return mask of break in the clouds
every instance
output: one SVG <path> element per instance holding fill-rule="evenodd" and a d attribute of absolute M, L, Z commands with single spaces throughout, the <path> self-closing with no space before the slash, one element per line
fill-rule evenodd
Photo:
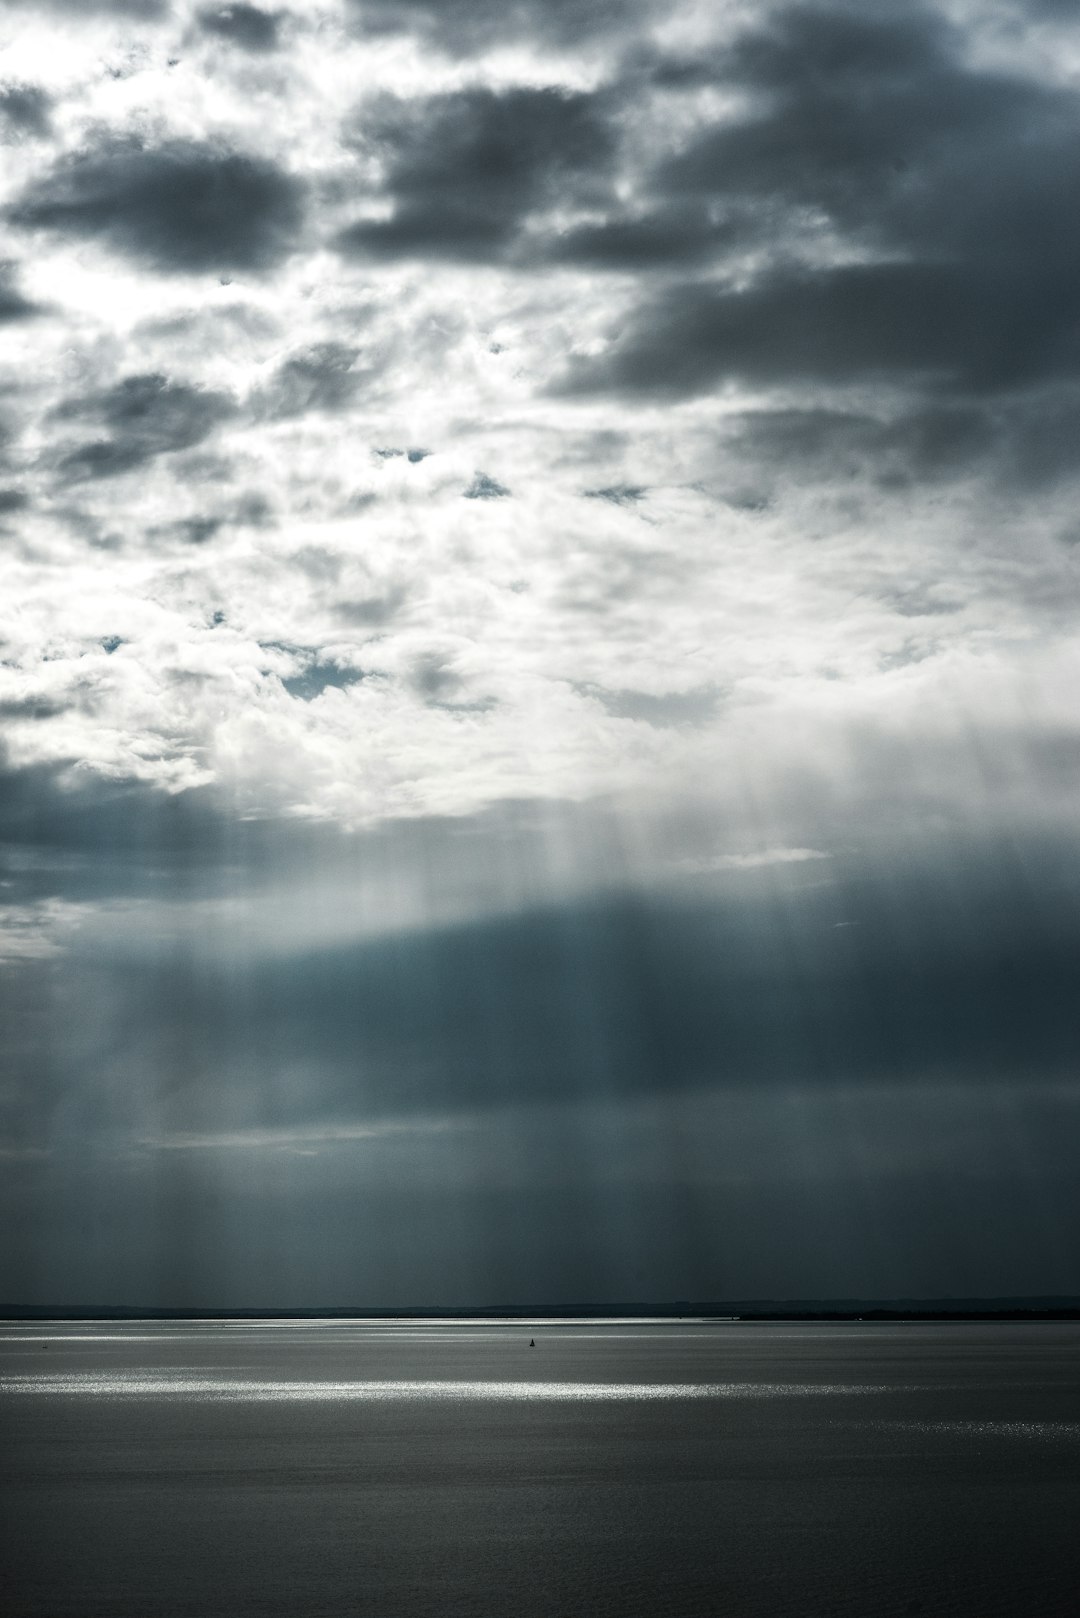
<path fill-rule="evenodd" d="M 365 0 L 263 5 L 177 0 L 17 0 L 0 20 L 0 335 L 0 662 L 4 1159 L 16 1175 L 11 1272 L 84 1293 L 80 1202 L 99 1206 L 102 1230 L 138 1227 L 161 1185 L 168 1273 L 223 1297 L 229 1280 L 191 1210 L 218 1204 L 275 1302 L 342 1223 L 382 1235 L 333 1274 L 412 1302 L 429 1280 L 477 1299 L 530 1263 L 552 1294 L 646 1290 L 868 1290 L 877 1264 L 886 1290 L 1068 1290 L 1065 1232 L 1077 1215 L 1057 1148 L 1074 1134 L 1075 810 L 1080 783 L 1077 442 L 1080 419 L 1080 36 L 1068 6 L 1025 5 Z M 997 1274 L 976 1233 L 1005 1204 L 1018 1210 Z M 94 1285 L 144 1289 L 154 1263 L 134 1250 Z M 293 1229 L 293 1269 L 275 1271 L 267 1232 Z M 784 1234 L 799 1224 L 822 1238 L 789 1262 Z"/>

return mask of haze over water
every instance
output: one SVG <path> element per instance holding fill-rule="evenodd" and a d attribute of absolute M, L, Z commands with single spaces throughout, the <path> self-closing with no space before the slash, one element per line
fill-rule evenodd
<path fill-rule="evenodd" d="M 12 1618 L 257 1614 L 708 1614 L 1008 1615 L 1070 1613 L 1080 1581 L 1080 1326 L 1072 1324 L 710 1324 L 691 1321 L 604 1323 L 537 1320 L 511 1323 L 161 1322 L 5 1325 L 1 1338 L 5 1612 Z"/>

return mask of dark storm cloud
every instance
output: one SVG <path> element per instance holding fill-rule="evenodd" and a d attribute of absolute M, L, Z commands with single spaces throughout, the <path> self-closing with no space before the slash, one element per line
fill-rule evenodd
<path fill-rule="evenodd" d="M 1080 475 L 1076 446 L 1080 432 L 1080 402 L 1068 388 L 1028 398 L 943 404 L 933 402 L 881 416 L 816 407 L 735 413 L 727 421 L 728 444 L 745 460 L 754 459 L 773 472 L 832 481 L 868 477 L 883 489 L 931 485 L 974 472 L 1018 492 L 1047 488 Z"/>
<path fill-rule="evenodd" d="M 731 378 L 762 385 L 793 382 L 834 384 L 862 380 L 921 382 L 979 393 L 1076 373 L 1080 368 L 1080 291 L 1076 282 L 1032 266 L 1031 285 L 990 264 L 978 274 L 957 263 L 898 263 L 846 265 L 833 270 L 784 269 L 762 277 L 742 290 L 684 282 L 668 287 L 636 310 L 615 344 L 599 360 L 579 362 L 563 384 L 569 392 L 607 391 L 656 396 L 700 394 Z"/>
<path fill-rule="evenodd" d="M 649 211 L 633 215 L 615 215 L 601 222 L 582 225 L 561 232 L 549 241 L 546 252 L 555 262 L 633 274 L 648 271 L 696 264 L 714 255 L 718 247 L 741 239 L 750 229 L 740 230 L 730 219 L 718 223 L 709 218 L 704 210 L 676 202 L 671 204 L 659 203 Z"/>
<path fill-rule="evenodd" d="M 45 137 L 50 131 L 50 97 L 39 87 L 27 84 L 7 83 L 0 86 L 0 129 L 5 139 L 14 140 Z"/>
<path fill-rule="evenodd" d="M 761 410 L 735 415 L 730 423 L 733 445 L 743 457 L 749 456 L 802 473 L 815 468 L 823 478 L 852 478 L 867 473 L 886 485 L 933 481 L 959 475 L 994 452 L 1000 436 L 999 421 L 991 411 L 973 406 L 930 406 L 885 417 L 820 408 Z"/>
<path fill-rule="evenodd" d="M 658 171 L 667 186 L 686 194 L 769 196 L 829 205 L 830 215 L 859 223 L 868 204 L 878 207 L 904 187 L 907 168 L 918 155 L 940 163 L 947 143 L 981 140 L 1019 96 L 1025 112 L 1038 93 L 1010 81 L 1004 100 L 997 80 L 967 73 L 952 60 L 956 41 L 937 17 L 915 5 L 899 16 L 879 8 L 796 6 L 781 7 L 713 60 L 711 81 L 740 90 L 750 101 L 748 113 L 708 127 Z"/>
<path fill-rule="evenodd" d="M 201 31 L 253 53 L 269 52 L 277 48 L 279 23 L 278 15 L 249 4 L 239 3 L 207 6 L 198 12 L 196 19 Z"/>
<path fill-rule="evenodd" d="M 553 89 L 518 88 L 500 92 L 477 88 L 411 102 L 397 102 L 366 119 L 353 132 L 354 143 L 382 161 L 384 186 L 395 210 L 388 220 L 358 221 L 339 237 L 344 251 L 364 254 L 474 260 L 501 256 L 510 248 L 531 211 L 562 202 L 594 183 L 613 152 L 613 137 L 601 97 Z"/>
<path fill-rule="evenodd" d="M 7 214 L 17 226 L 101 241 L 164 272 L 263 271 L 280 262 L 293 248 L 302 219 L 303 184 L 267 159 L 243 155 L 206 143 L 183 141 L 151 145 L 135 139 L 109 138 L 60 159 L 50 172 L 26 190 Z"/>
<path fill-rule="evenodd" d="M 643 0 L 347 0 L 353 15 L 363 30 L 373 34 L 402 32 L 420 35 L 452 55 L 468 54 L 497 42 L 520 39 L 560 46 L 575 46 L 609 34 L 632 34 L 647 22 L 652 8 Z"/>
<path fill-rule="evenodd" d="M 687 88 L 706 79 L 740 94 L 747 109 L 711 124 L 645 176 L 636 214 L 577 229 L 561 242 L 561 252 L 632 270 L 663 262 L 697 264 L 705 251 L 754 246 L 763 267 L 736 280 L 688 281 L 653 294 L 620 327 L 613 350 L 573 378 L 580 386 L 672 395 L 705 392 L 730 377 L 764 384 L 893 381 L 985 393 L 1076 375 L 1080 358 L 1080 224 L 1073 200 L 1080 188 L 1080 98 L 1072 91 L 969 64 L 960 35 L 924 8 L 783 7 L 688 77 Z M 800 255 L 826 228 L 845 246 L 840 263 L 800 265 Z M 672 94 L 681 83 L 669 64 L 651 74 Z"/>
<path fill-rule="evenodd" d="M 173 797 L 131 780 L 116 781 L 53 764 L 17 768 L 8 763 L 0 747 L 0 855 L 6 878 L 18 882 L 20 898 L 59 893 L 70 899 L 154 891 L 155 873 L 175 872 L 183 864 L 212 869 L 227 837 L 227 827 L 211 794 L 200 788 Z M 123 643 L 122 636 L 106 637 L 114 651 Z M 35 873 L 45 872 L 43 887 Z M 252 827 L 254 843 L 262 836 Z"/>
<path fill-rule="evenodd" d="M 104 932 L 73 933 L 62 957 L 8 961 L 0 978 L 0 1065 L 21 1077 L 0 1096 L 0 1139 L 23 1167 L 5 1175 L 6 1231 L 52 1229 L 57 1195 L 66 1195 L 60 1247 L 80 1254 L 87 1207 L 101 1214 L 118 1182 L 130 1188 L 110 1251 L 110 1297 L 150 1208 L 168 1250 L 192 1260 L 197 1286 L 218 1273 L 197 1240 L 204 1185 L 216 1191 L 215 1232 L 223 1215 L 319 1254 L 353 1221 L 415 1232 L 429 1194 L 454 1226 L 454 1247 L 473 1239 L 512 1275 L 517 1219 L 546 1251 L 597 1240 L 597 1196 L 617 1212 L 620 1248 L 640 1259 L 636 1218 L 659 1244 L 658 1288 L 702 1221 L 713 1235 L 741 1219 L 775 1228 L 774 1250 L 788 1254 L 811 1202 L 824 1216 L 812 1239 L 862 1255 L 868 1196 L 887 1224 L 937 1256 L 946 1290 L 954 1285 L 966 1216 L 983 1239 L 1001 1199 L 1027 1194 L 1075 1222 L 1075 1115 L 1064 1094 L 1080 1050 L 1074 979 L 1080 936 L 1080 870 L 1070 842 L 957 837 L 912 848 L 845 853 L 807 872 L 762 869 L 645 890 L 311 948 L 288 938 L 293 903 L 286 891 L 239 951 L 221 932 L 223 878 L 232 897 L 321 870 L 354 908 L 349 874 L 382 866 L 395 846 L 412 875 L 445 857 L 456 872 L 506 857 L 472 826 L 446 823 L 441 854 L 428 829 L 404 825 L 352 843 L 335 828 L 243 820 L 206 789 L 178 795 L 41 768 L 0 773 L 0 908 L 27 913 L 36 902 L 136 899 Z M 266 1264 L 263 1301 L 298 1301 L 279 1265 Z M 178 931 L 168 904 L 214 899 L 209 927 L 197 909 Z M 565 1296 L 575 1270 L 562 1256 L 551 1267 L 552 1296 Z M 161 1214 L 161 1186 L 177 1190 L 176 1206 Z M 242 1283 L 222 1272 L 225 1303 Z M 606 1284 L 600 1253 L 589 1286 Z M 311 649 L 311 672 L 334 661 Z M 404 1255 L 407 1294 L 419 1284 Z M 834 1276 L 810 1290 L 842 1290 Z"/>
<path fill-rule="evenodd" d="M 916 9 L 905 17 L 798 8 L 779 14 L 770 31 L 745 38 L 726 64 L 732 83 L 761 97 L 761 108 L 747 119 L 714 127 L 658 171 L 664 193 L 707 196 L 714 205 L 750 201 L 778 208 L 820 210 L 832 223 L 878 251 L 956 258 L 975 276 L 983 260 L 1012 268 L 1014 280 L 1043 263 L 1060 273 L 1080 263 L 1080 231 L 1069 203 L 1080 174 L 1080 101 L 1075 93 L 968 66 L 959 59 L 959 41 L 936 19 Z"/>
<path fill-rule="evenodd" d="M 176 1129 L 193 1128 L 205 1113 L 269 1127 L 300 1126 L 314 1118 L 456 1113 L 480 1106 L 535 1106 L 547 1100 L 674 1096 L 692 1090 L 753 1094 L 765 1087 L 851 1086 L 869 1097 L 880 1086 L 933 1083 L 940 1074 L 976 1095 L 983 1084 L 1066 1079 L 1080 1052 L 1073 965 L 1080 940 L 1075 850 L 1027 845 L 1022 869 L 1002 858 L 1005 848 L 928 850 L 886 866 L 845 858 L 828 883 L 775 884 L 762 873 L 744 873 L 725 892 L 710 894 L 698 876 L 681 898 L 643 895 L 556 904 L 517 915 L 245 960 L 242 1011 L 223 990 L 210 958 L 193 957 L 190 939 L 172 950 L 134 946 L 99 962 L 101 1004 L 113 1006 L 105 1040 L 124 1040 L 123 1063 L 140 1076 L 156 1072 Z M 107 1043 L 98 1053 L 103 1072 L 121 1058 Z M 164 1071 L 151 1053 L 172 1052 Z"/>
<path fill-rule="evenodd" d="M 0 263 L 0 324 L 31 318 L 40 312 L 39 307 L 25 297 L 18 289 L 15 283 L 16 273 L 14 267 L 8 264 Z"/>
<path fill-rule="evenodd" d="M 109 389 L 68 401 L 55 412 L 59 420 L 82 422 L 106 429 L 110 435 L 69 449 L 60 459 L 60 469 L 72 480 L 111 477 L 138 467 L 157 456 L 201 444 L 234 410 L 234 404 L 226 395 L 171 380 L 158 372 L 126 377 Z"/>

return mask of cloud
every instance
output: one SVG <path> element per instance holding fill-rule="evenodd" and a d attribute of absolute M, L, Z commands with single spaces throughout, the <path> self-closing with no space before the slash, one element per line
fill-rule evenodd
<path fill-rule="evenodd" d="M 806 240 L 806 213 L 850 234 L 865 250 L 963 254 L 973 271 L 981 257 L 1020 257 L 1032 266 L 1042 252 L 1074 260 L 1079 237 L 1065 213 L 1049 232 L 1051 198 L 1063 203 L 1075 171 L 1076 94 L 965 60 L 965 38 L 931 9 L 915 5 L 901 14 L 848 6 L 793 5 L 776 9 L 761 27 L 752 27 L 714 60 L 714 83 L 740 92 L 747 111 L 710 122 L 683 149 L 660 163 L 656 178 L 665 195 L 706 198 L 721 208 L 744 203 L 770 207 L 772 229 Z M 1024 212 L 1039 238 L 1026 240 L 1017 227 Z"/>
<path fill-rule="evenodd" d="M 511 248 L 532 211 L 566 203 L 576 190 L 596 183 L 614 149 L 602 98 L 557 88 L 517 87 L 501 91 L 473 88 L 421 100 L 392 102 L 357 119 L 351 137 L 361 151 L 381 162 L 385 195 L 394 209 L 388 218 L 361 220 L 348 227 L 337 240 L 343 251 L 378 256 L 404 256 L 470 260 L 496 258 Z"/>
<path fill-rule="evenodd" d="M 172 6 L 172 0 L 10 0 L 10 4 L 21 9 L 76 17 L 113 16 L 127 20 L 153 22 L 162 17 L 167 16 Z"/>
<path fill-rule="evenodd" d="M 618 37 L 631 34 L 648 22 L 650 8 L 645 0 L 349 0 L 360 26 L 371 35 L 410 33 L 455 56 L 472 54 L 496 42 L 523 41 L 561 47 L 579 46 L 609 34 Z"/>
<path fill-rule="evenodd" d="M 826 478 L 866 475 L 891 483 L 917 481 L 921 484 L 958 475 L 992 455 L 999 446 L 999 420 L 991 408 L 974 404 L 946 405 L 932 403 L 879 416 L 824 407 L 751 411 L 735 415 L 730 422 L 734 442 L 741 453 Z"/>
<path fill-rule="evenodd" d="M 1074 287 L 1054 280 L 1019 297 L 1012 276 L 998 278 L 992 270 L 977 279 L 956 266 L 898 263 L 778 272 L 741 289 L 684 283 L 669 287 L 636 311 L 610 350 L 594 361 L 580 361 L 565 384 L 569 392 L 612 391 L 654 396 L 701 394 L 732 378 L 757 385 L 905 380 L 981 393 L 1076 373 L 1080 365 L 1080 301 Z"/>
<path fill-rule="evenodd" d="M 673 868 L 688 875 L 705 874 L 710 872 L 752 870 L 778 865 L 799 864 L 809 861 L 827 860 L 833 857 L 829 853 L 814 849 L 778 847 L 742 853 L 720 853 L 698 858 L 688 858 L 677 860 Z M 834 925 L 851 925 L 851 923 L 834 923 Z"/>
<path fill-rule="evenodd" d="M 340 598 L 335 604 L 335 615 L 348 624 L 364 629 L 378 629 L 389 625 L 398 614 L 408 599 L 409 590 L 405 584 L 389 586 L 381 592 L 357 598 Z"/>
<path fill-rule="evenodd" d="M 335 341 L 324 341 L 292 354 L 282 362 L 268 382 L 257 394 L 256 408 L 271 419 L 281 419 L 317 411 L 336 413 L 349 409 L 377 369 L 370 363 L 356 364 L 361 355 L 358 348 Z"/>
<path fill-rule="evenodd" d="M 50 98 L 39 86 L 8 82 L 0 85 L 0 128 L 6 129 L 8 139 L 45 138 L 50 132 Z"/>
<path fill-rule="evenodd" d="M 26 298 L 15 285 L 15 270 L 13 265 L 0 263 L 0 324 L 19 321 L 31 318 L 41 313 L 39 306 Z"/>
<path fill-rule="evenodd" d="M 849 1085 L 861 1092 L 931 1084 L 944 1073 L 975 1100 L 985 1085 L 1066 1080 L 1076 1053 L 1071 963 L 1077 940 L 1076 911 L 1052 891 L 1055 873 L 1075 877 L 1075 851 L 1026 848 L 1031 877 L 1023 883 L 993 865 L 997 851 L 968 849 L 960 860 L 943 844 L 888 863 L 812 849 L 770 848 L 673 866 L 668 886 L 551 903 L 447 926 L 412 928 L 305 948 L 254 943 L 245 960 L 244 1006 L 221 990 L 217 950 L 229 937 L 229 911 L 199 910 L 167 917 L 156 910 L 83 918 L 69 945 L 86 963 L 75 994 L 96 1000 L 100 1067 L 121 1082 L 111 1108 L 98 1080 L 82 1093 L 106 1111 L 94 1127 L 124 1132 L 156 1109 L 162 1130 L 179 1137 L 238 1130 L 287 1134 L 338 1121 L 467 1116 L 476 1107 L 530 1108 L 550 1100 L 757 1094 L 772 1087 L 811 1093 Z M 66 1062 L 77 1063 L 86 1041 L 79 1021 L 65 1031 Z M 249 844 L 265 860 L 282 838 L 264 835 Z M 743 875 L 749 880 L 687 885 L 686 877 Z M 288 922 L 288 897 L 264 912 Z M 895 882 L 908 883 L 899 912 Z M 164 1068 L 151 1051 L 174 1053 Z"/>
<path fill-rule="evenodd" d="M 56 957 L 68 946 L 86 911 L 85 907 L 54 897 L 26 904 L 0 902 L 0 963 L 46 960 Z"/>
<path fill-rule="evenodd" d="M 204 441 L 236 408 L 228 396 L 173 381 L 158 372 L 126 377 L 106 390 L 67 401 L 56 410 L 58 420 L 81 422 L 107 429 L 111 436 L 86 443 L 63 452 L 59 462 L 61 473 L 72 481 L 112 477 L 136 469 L 157 456 L 192 447 Z"/>
<path fill-rule="evenodd" d="M 28 695 L 16 697 L 11 697 L 0 700 L 0 719 L 17 720 L 48 720 L 68 712 L 70 705 L 66 701 L 42 695 Z"/>
<path fill-rule="evenodd" d="M 554 262 L 632 274 L 698 264 L 715 256 L 717 248 L 736 239 L 739 232 L 727 221 L 717 224 L 700 209 L 677 204 L 658 204 L 634 214 L 615 214 L 597 222 L 578 225 L 559 231 L 546 243 L 548 255 Z"/>
<path fill-rule="evenodd" d="M 279 43 L 279 18 L 277 13 L 264 10 L 250 4 L 237 3 L 202 7 L 196 14 L 196 22 L 201 30 L 213 38 L 221 39 L 246 51 L 258 54 L 275 50 Z"/>
<path fill-rule="evenodd" d="M 27 188 L 8 211 L 9 220 L 19 227 L 79 238 L 95 239 L 156 269 L 176 273 L 264 271 L 280 263 L 294 248 L 303 213 L 303 184 L 267 158 L 241 154 L 203 141 L 175 141 L 152 145 L 139 139 L 108 136 L 58 161 L 49 172 Z"/>
<path fill-rule="evenodd" d="M 620 324 L 611 354 L 580 368 L 579 380 L 635 392 L 693 396 L 735 378 L 758 385 L 875 382 L 950 388 L 974 394 L 1075 377 L 1078 361 L 1080 236 L 1069 201 L 1080 177 L 1080 99 L 1073 90 L 972 62 L 962 34 L 929 8 L 914 7 L 902 15 L 845 6 L 782 6 L 718 51 L 681 86 L 667 65 L 666 90 L 691 90 L 705 82 L 738 99 L 640 177 L 636 210 L 570 229 L 557 249 L 565 257 L 634 272 L 668 263 L 700 274 L 649 296 Z"/>
<path fill-rule="evenodd" d="M 600 499 L 617 506 L 633 506 L 640 502 L 649 492 L 645 487 L 631 484 L 621 484 L 584 491 L 586 498 Z"/>
<path fill-rule="evenodd" d="M 672 726 L 701 724 L 715 716 L 722 694 L 712 686 L 657 693 L 627 688 L 611 689 L 596 685 L 584 684 L 579 689 L 586 695 L 598 701 L 612 717 L 640 722 L 661 729 Z"/>
<path fill-rule="evenodd" d="M 464 492 L 464 498 L 486 500 L 502 498 L 509 496 L 511 491 L 499 482 L 483 472 L 477 472 L 469 486 Z"/>
<path fill-rule="evenodd" d="M 379 1142 L 399 1136 L 412 1137 L 429 1134 L 443 1134 L 463 1128 L 460 1119 L 410 1119 L 401 1120 L 385 1119 L 368 1122 L 329 1122 L 295 1128 L 271 1129 L 244 1129 L 206 1133 L 180 1132 L 140 1141 L 140 1145 L 156 1151 L 207 1151 L 306 1152 L 318 1147 L 347 1145 L 358 1142 Z"/>

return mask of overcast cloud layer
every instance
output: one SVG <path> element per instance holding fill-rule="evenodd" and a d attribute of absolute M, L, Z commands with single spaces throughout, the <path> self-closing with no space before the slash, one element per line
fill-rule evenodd
<path fill-rule="evenodd" d="M 1062 1142 L 1076 1143 L 1080 489 L 1080 33 L 1067 7 L 1046 3 L 652 4 L 645 0 L 352 0 L 269 5 L 143 0 L 17 0 L 0 17 L 0 640 L 2 1117 L 11 1238 L 0 1298 L 415 1302 L 684 1292 L 1076 1291 L 1077 1209 Z M 978 1234 L 1006 1204 L 1016 1217 L 986 1248 Z"/>

